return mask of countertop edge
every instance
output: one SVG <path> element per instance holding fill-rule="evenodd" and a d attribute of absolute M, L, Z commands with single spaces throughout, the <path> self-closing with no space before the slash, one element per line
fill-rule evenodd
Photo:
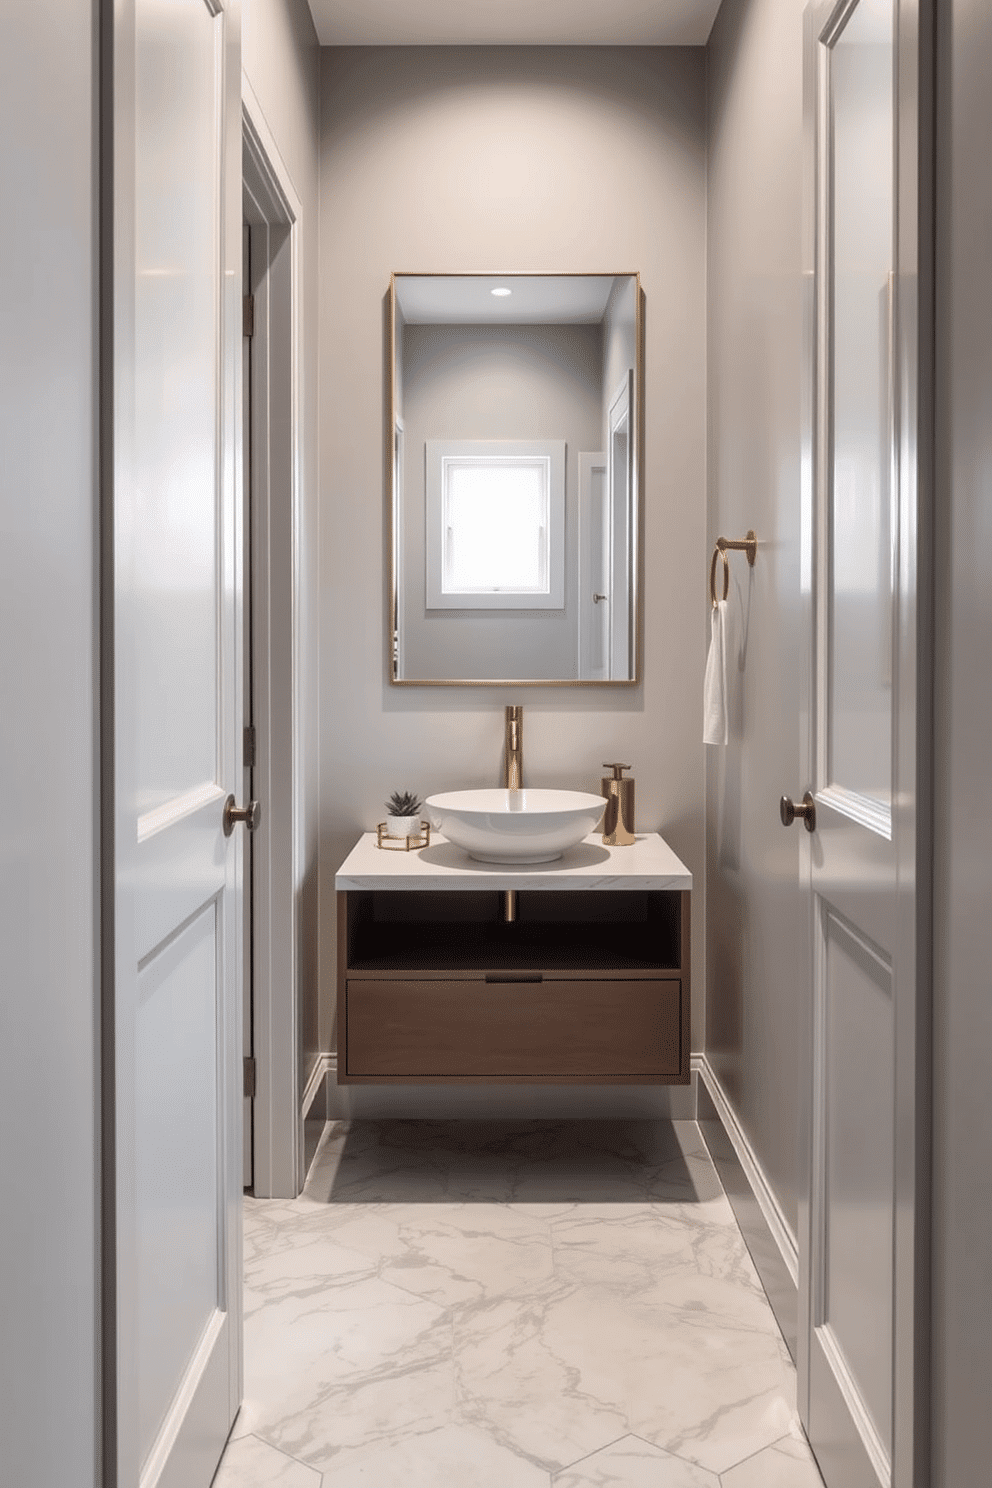
<path fill-rule="evenodd" d="M 335 876 L 335 891 L 500 891 L 509 889 L 539 891 L 686 891 L 692 889 L 692 874 L 658 833 L 639 834 L 633 847 L 604 848 L 598 835 L 593 833 L 556 863 L 544 865 L 488 865 L 476 862 L 437 834 L 430 847 L 409 854 L 378 849 L 375 845 L 375 833 L 363 833 Z M 450 858 L 451 862 L 424 863 L 423 853 L 436 851 Z"/>

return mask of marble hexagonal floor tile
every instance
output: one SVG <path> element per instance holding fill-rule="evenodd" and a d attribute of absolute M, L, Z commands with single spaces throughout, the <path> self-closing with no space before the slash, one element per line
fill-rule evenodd
<path fill-rule="evenodd" d="M 505 1445 L 554 1472 L 627 1433 L 622 1385 L 608 1350 L 604 1356 L 595 1318 L 583 1321 L 584 1303 L 580 1288 L 569 1282 L 551 1281 L 523 1293 L 459 1311 L 453 1322 L 457 1409 L 461 1420 L 486 1430 Z"/>
<path fill-rule="evenodd" d="M 760 1447 L 773 1443 L 790 1431 L 795 1415 L 795 1371 L 765 1296 L 758 1286 L 744 1286 L 726 1278 L 671 1271 L 638 1297 L 633 1305 L 644 1326 L 638 1348 L 638 1368 L 632 1376 L 628 1403 L 632 1431 L 718 1474 Z"/>
<path fill-rule="evenodd" d="M 444 1309 L 374 1277 L 323 1290 L 304 1284 L 298 1292 L 267 1300 L 246 1316 L 244 1416 L 251 1430 L 292 1456 L 322 1469 L 342 1453 L 381 1440 L 396 1441 L 408 1432 L 445 1424 L 451 1419 L 454 1397 L 450 1317 Z"/>
<path fill-rule="evenodd" d="M 710 1472 L 675 1456 L 633 1435 L 627 1436 L 552 1476 L 553 1488 L 720 1488 L 720 1480 Z"/>
<path fill-rule="evenodd" d="M 552 1244 L 548 1225 L 542 1220 L 499 1204 L 449 1204 L 442 1205 L 356 1206 L 350 1218 L 335 1228 L 335 1239 L 341 1245 L 375 1258 L 379 1278 L 442 1305 L 477 1301 L 503 1294 L 550 1278 L 553 1269 Z"/>
<path fill-rule="evenodd" d="M 706 1159 L 704 1144 L 694 1123 L 639 1121 L 395 1121 L 331 1124 L 322 1138 L 307 1183 L 304 1202 L 438 1202 L 443 1201 L 557 1203 L 592 1201 L 645 1200 L 656 1186 L 678 1181 L 677 1166 L 685 1173 L 692 1158 Z"/>
<path fill-rule="evenodd" d="M 325 1475 L 323 1488 L 455 1485 L 459 1488 L 642 1488 L 717 1488 L 783 1488 L 820 1488 L 804 1440 L 794 1431 L 794 1371 L 725 1198 L 694 1123 L 608 1122 L 390 1122 L 329 1125 L 299 1201 L 246 1201 L 246 1399 L 228 1451 L 279 1451 L 273 1462 Z M 779 1481 L 783 1467 L 808 1475 Z"/>
<path fill-rule="evenodd" d="M 255 1240 L 250 1252 L 246 1246 L 244 1266 L 245 1286 L 245 1318 L 249 1319 L 262 1309 L 283 1298 L 326 1297 L 328 1292 L 376 1275 L 376 1261 L 366 1253 L 342 1244 L 336 1234 L 327 1235 L 318 1229 L 297 1229 L 291 1245 L 282 1241 L 276 1246 Z"/>
<path fill-rule="evenodd" d="M 762 1293 L 723 1279 L 678 1269 L 644 1286 L 639 1278 L 621 1274 L 610 1283 L 580 1283 L 564 1278 L 490 1304 L 460 1311 L 453 1323 L 459 1415 L 556 1471 L 630 1431 L 717 1474 L 757 1448 L 775 1441 L 789 1431 L 795 1403 L 791 1364 Z"/>
<path fill-rule="evenodd" d="M 500 1445 L 485 1433 L 465 1426 L 452 1425 L 433 1431 L 406 1437 L 395 1444 L 356 1454 L 342 1466 L 332 1466 L 324 1473 L 323 1488 L 439 1488 L 441 1484 L 456 1488 L 549 1488 L 550 1480 L 546 1471 Z"/>
<path fill-rule="evenodd" d="M 794 1433 L 755 1454 L 726 1471 L 721 1478 L 722 1488 L 823 1488 L 823 1482 L 810 1448 L 797 1427 Z"/>
<path fill-rule="evenodd" d="M 321 1488 L 321 1473 L 289 1457 L 269 1444 L 252 1435 L 234 1439 L 229 1442 L 211 1488 Z"/>
<path fill-rule="evenodd" d="M 550 1219 L 556 1274 L 633 1293 L 644 1293 L 654 1287 L 660 1273 L 679 1270 L 731 1282 L 764 1298 L 755 1272 L 727 1201 L 722 1197 L 704 1203 L 630 1206 L 579 1206 L 570 1213 Z"/>

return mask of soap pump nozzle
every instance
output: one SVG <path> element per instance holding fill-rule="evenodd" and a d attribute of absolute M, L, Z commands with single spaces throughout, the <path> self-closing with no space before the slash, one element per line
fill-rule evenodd
<path fill-rule="evenodd" d="M 601 791 L 607 802 L 603 823 L 603 843 L 607 846 L 632 845 L 635 841 L 634 806 L 634 780 L 624 777 L 623 771 L 633 768 L 629 763 L 604 763 L 604 768 L 612 770 L 612 776 L 602 778 Z"/>

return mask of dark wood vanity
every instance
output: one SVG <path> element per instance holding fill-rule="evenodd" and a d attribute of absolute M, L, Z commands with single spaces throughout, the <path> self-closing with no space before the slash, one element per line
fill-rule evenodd
<path fill-rule="evenodd" d="M 690 892 L 687 888 L 593 887 L 553 868 L 538 876 L 541 887 L 528 888 L 517 878 L 516 919 L 507 921 L 503 874 L 478 867 L 441 888 L 397 876 L 398 864 L 380 886 L 338 889 L 338 1082 L 343 1083 L 688 1083 L 690 1040 Z M 475 887 L 489 878 L 502 886 Z"/>

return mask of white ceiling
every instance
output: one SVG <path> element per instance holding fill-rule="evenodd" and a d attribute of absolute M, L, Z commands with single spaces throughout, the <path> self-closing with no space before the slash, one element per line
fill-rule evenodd
<path fill-rule="evenodd" d="M 320 43 L 327 45 L 701 45 L 706 43 L 721 0 L 309 0 Z"/>

